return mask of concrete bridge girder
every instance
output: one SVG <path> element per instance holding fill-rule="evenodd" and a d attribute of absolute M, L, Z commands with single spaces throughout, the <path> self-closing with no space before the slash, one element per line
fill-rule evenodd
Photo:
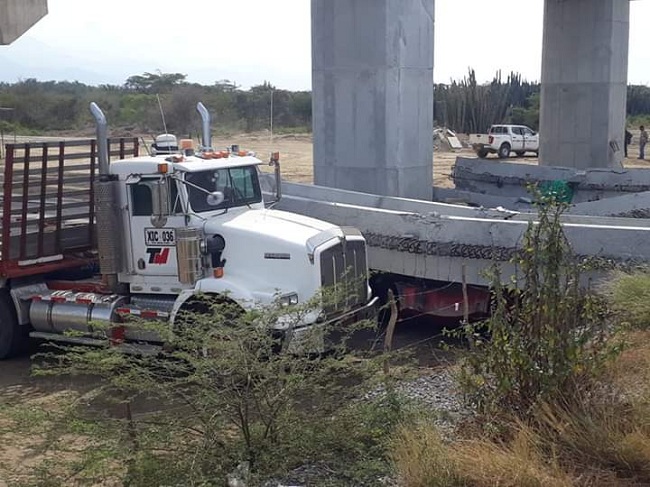
<path fill-rule="evenodd" d="M 36 23 L 48 13 L 47 0 L 0 0 L 0 45 L 5 45 L 10 44 L 32 27 Z"/>

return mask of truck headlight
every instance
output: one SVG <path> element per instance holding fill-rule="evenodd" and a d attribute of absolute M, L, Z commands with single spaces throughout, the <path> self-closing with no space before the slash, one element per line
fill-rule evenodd
<path fill-rule="evenodd" d="M 291 293 L 279 297 L 279 301 L 280 305 L 286 307 L 286 306 L 297 305 L 299 301 L 297 293 Z"/>

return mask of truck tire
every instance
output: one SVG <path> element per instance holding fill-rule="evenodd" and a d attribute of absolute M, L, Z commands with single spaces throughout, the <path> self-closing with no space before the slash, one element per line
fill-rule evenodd
<path fill-rule="evenodd" d="M 487 157 L 488 153 L 488 151 L 486 150 L 479 150 L 477 153 L 478 157 L 482 159 Z"/>
<path fill-rule="evenodd" d="M 9 293 L 5 291 L 0 291 L 0 360 L 8 359 L 25 351 L 28 340 L 28 327 L 19 325 L 15 309 L 14 304 Z"/>
<path fill-rule="evenodd" d="M 510 144 L 506 143 L 505 143 L 500 146 L 498 153 L 499 158 L 507 158 L 510 156 L 511 148 Z"/>
<path fill-rule="evenodd" d="M 213 326 L 217 332 L 219 328 L 228 327 L 230 323 L 237 320 L 245 313 L 244 309 L 231 299 L 223 296 L 213 295 L 203 295 L 190 298 L 181 308 L 174 322 L 174 328 L 177 334 L 181 339 L 181 348 L 190 353 L 194 353 L 207 358 L 210 354 L 206 345 L 202 343 L 193 344 L 189 341 L 193 338 L 209 338 L 214 335 L 205 327 Z M 197 324 L 197 319 L 203 328 L 193 337 L 193 329 Z M 215 317 L 213 306 L 217 307 L 219 315 Z M 210 323 L 206 322 L 212 317 L 216 319 Z"/>
<path fill-rule="evenodd" d="M 524 151 L 517 151 L 516 154 L 519 157 L 524 157 L 526 152 Z"/>
<path fill-rule="evenodd" d="M 379 306 L 377 320 L 379 328 L 383 330 L 387 327 L 390 317 L 390 304 L 388 298 L 388 291 L 391 290 L 396 300 L 398 311 L 400 311 L 400 304 L 399 295 L 395 284 L 392 279 L 384 275 L 377 275 L 370 278 L 370 285 L 374 295 L 379 298 Z"/>

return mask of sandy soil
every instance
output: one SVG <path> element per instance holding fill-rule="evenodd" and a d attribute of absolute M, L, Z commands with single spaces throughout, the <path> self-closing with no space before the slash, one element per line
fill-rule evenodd
<path fill-rule="evenodd" d="M 243 134 L 226 139 L 222 138 L 213 139 L 213 144 L 218 147 L 238 143 L 242 149 L 255 151 L 260 159 L 267 160 L 270 153 L 276 151 L 281 152 L 282 172 L 286 180 L 296 182 L 313 183 L 313 160 L 311 135 L 307 134 L 287 135 L 271 137 L 267 134 Z M 451 177 L 452 169 L 457 157 L 477 158 L 476 154 L 469 148 L 456 151 L 447 151 L 439 150 L 434 152 L 433 167 L 434 173 L 433 182 L 435 186 L 451 188 L 453 184 Z M 624 161 L 624 167 L 639 167 L 650 168 L 650 161 L 640 161 L 634 158 L 638 153 L 638 147 L 634 142 L 629 148 L 629 158 Z M 521 158 L 513 157 L 500 162 L 504 163 L 515 163 L 538 164 L 538 159 L 534 156 Z M 496 156 L 489 156 L 489 160 L 500 161 Z"/>

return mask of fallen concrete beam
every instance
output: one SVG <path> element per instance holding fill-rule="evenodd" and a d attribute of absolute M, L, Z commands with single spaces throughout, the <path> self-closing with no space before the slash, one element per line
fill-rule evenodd
<path fill-rule="evenodd" d="M 542 166 L 493 161 L 458 157 L 453 172 L 453 179 L 457 190 L 490 195 L 497 195 L 506 199 L 531 197 L 526 187 L 541 182 L 564 181 L 570 184 L 574 191 L 574 203 L 588 202 L 634 193 L 650 191 L 650 170 L 641 168 L 613 170 L 607 169 L 593 169 L 583 170 L 568 168 Z"/>
<path fill-rule="evenodd" d="M 475 207 L 401 198 L 380 196 L 305 184 L 284 182 L 283 186 L 286 197 L 291 198 L 297 197 L 312 200 L 345 204 L 370 208 L 430 215 L 453 216 L 469 218 L 487 218 L 499 220 L 535 221 L 537 217 L 537 208 L 530 202 L 523 204 L 521 211 L 514 211 L 509 207 L 488 205 Z M 633 219 L 626 213 L 631 206 L 620 205 L 616 213 L 582 213 L 576 209 L 581 209 L 591 205 L 604 204 L 608 201 L 616 201 L 620 198 L 614 198 L 600 202 L 586 203 L 569 207 L 569 212 L 562 216 L 563 222 L 588 225 L 594 225 L 643 227 L 650 226 L 650 219 Z M 270 195 L 274 192 L 274 178 L 269 175 L 263 175 L 261 180 L 266 192 Z M 638 195 L 627 195 L 619 199 L 633 199 Z M 499 197 L 485 196 L 493 201 L 499 201 Z M 641 207 L 643 201 L 639 201 L 637 206 Z M 648 196 L 650 201 L 650 192 Z"/>
<path fill-rule="evenodd" d="M 317 218 L 343 226 L 353 226 L 361 230 L 368 240 L 370 265 L 374 269 L 428 279 L 460 282 L 464 267 L 468 283 L 483 285 L 488 282 L 484 272 L 495 262 L 502 263 L 504 275 L 510 275 L 516 270 L 508 262 L 521 248 L 525 232 L 534 214 L 501 214 L 499 218 L 486 217 L 488 213 L 469 208 L 455 207 L 453 211 L 460 213 L 464 210 L 475 213 L 475 217 L 442 215 L 436 212 L 421 212 L 424 207 L 439 208 L 446 205 L 381 197 L 381 206 L 397 205 L 405 208 L 410 206 L 418 211 L 394 210 L 337 202 L 338 191 L 301 185 L 289 185 L 285 190 L 285 198 L 275 207 Z M 650 222 L 644 220 L 606 219 L 568 215 L 564 225 L 565 231 L 575 253 L 586 258 L 592 258 L 600 267 L 596 274 L 602 277 L 614 264 L 633 265 L 650 262 Z M 325 201 L 316 200 L 313 195 L 326 193 L 329 198 Z M 366 202 L 374 196 L 366 195 L 359 200 Z M 301 192 L 306 196 L 295 196 L 294 192 Z M 348 202 L 355 194 L 347 194 Z"/>
<path fill-rule="evenodd" d="M 533 200 L 529 197 L 524 198 L 520 197 L 505 197 L 449 188 L 440 188 L 434 187 L 433 196 L 433 200 L 440 203 L 447 204 L 467 205 L 474 207 L 494 208 L 501 207 L 514 211 L 534 211 Z"/>
<path fill-rule="evenodd" d="M 640 219 L 650 219 L 650 192 L 637 193 L 625 195 L 598 201 L 580 203 L 572 206 L 569 211 L 574 214 L 596 216 L 609 216 Z"/>

